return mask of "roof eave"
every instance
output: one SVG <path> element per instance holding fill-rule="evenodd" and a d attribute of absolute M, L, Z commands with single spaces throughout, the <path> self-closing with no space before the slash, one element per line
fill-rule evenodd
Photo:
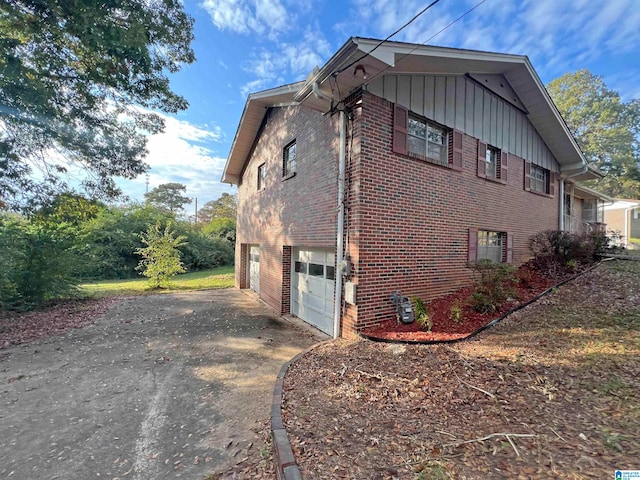
<path fill-rule="evenodd" d="M 222 183 L 238 184 L 242 170 L 248 153 L 266 113 L 268 107 L 287 102 L 293 101 L 293 96 L 305 82 L 298 82 L 250 94 L 247 98 L 232 144 L 222 175 Z M 252 117 L 251 128 L 247 129 L 248 117 Z M 251 141 L 240 142 L 245 137 L 254 137 Z M 242 148 L 238 147 L 242 142 Z"/>

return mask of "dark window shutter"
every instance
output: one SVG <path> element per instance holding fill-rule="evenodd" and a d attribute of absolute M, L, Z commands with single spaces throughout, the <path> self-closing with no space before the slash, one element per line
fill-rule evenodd
<path fill-rule="evenodd" d="M 513 264 L 513 234 L 511 233 L 507 233 L 506 236 L 506 262 L 511 264 L 512 262 Z"/>
<path fill-rule="evenodd" d="M 528 191 L 531 191 L 531 163 L 526 161 L 525 160 L 524 169 L 524 189 Z"/>
<path fill-rule="evenodd" d="M 487 144 L 478 140 L 477 166 L 477 174 L 479 177 L 486 178 L 486 162 Z"/>
<path fill-rule="evenodd" d="M 468 260 L 467 258 L 469 264 L 474 264 L 477 260 L 478 236 L 478 228 L 469 228 L 468 233 Z"/>
<path fill-rule="evenodd" d="M 548 191 L 549 195 L 554 196 L 555 194 L 555 184 L 557 180 L 556 178 L 556 174 L 554 173 L 549 172 L 549 186 Z"/>
<path fill-rule="evenodd" d="M 450 156 L 450 168 L 455 170 L 462 171 L 463 169 L 463 132 L 459 130 L 454 130 L 451 132 L 452 140 L 452 152 Z"/>
<path fill-rule="evenodd" d="M 408 110 L 403 106 L 396 104 L 394 107 L 392 151 L 395 153 L 404 154 L 408 154 Z"/>
<path fill-rule="evenodd" d="M 508 173 L 508 153 L 504 150 L 500 150 L 500 157 L 499 162 L 500 160 L 499 168 L 500 166 L 499 174 L 499 178 L 502 183 L 507 183 Z"/>

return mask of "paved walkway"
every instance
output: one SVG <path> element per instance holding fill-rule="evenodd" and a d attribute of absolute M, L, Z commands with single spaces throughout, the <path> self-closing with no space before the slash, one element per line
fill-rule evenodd
<path fill-rule="evenodd" d="M 152 480 L 163 478 L 201 479 L 204 475 L 225 470 L 258 446 L 255 433 L 269 417 L 274 381 L 281 364 L 322 338 L 276 318 L 250 294 L 236 290 L 220 290 L 146 296 L 124 299 L 91 326 L 22 346 L 2 351 L 6 356 L 0 363 L 0 478 L 86 480 L 94 478 Z"/>

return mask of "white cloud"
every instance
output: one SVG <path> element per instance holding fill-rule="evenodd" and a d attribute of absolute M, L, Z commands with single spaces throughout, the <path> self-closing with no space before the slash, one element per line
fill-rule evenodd
<path fill-rule="evenodd" d="M 165 122 L 165 132 L 149 137 L 147 146 L 149 153 L 146 159 L 151 168 L 149 174 L 149 190 L 163 183 L 175 182 L 187 185 L 187 195 L 198 199 L 200 205 L 207 201 L 217 198 L 225 191 L 232 191 L 219 182 L 226 159 L 215 155 L 210 146 L 223 140 L 224 136 L 220 128 L 216 126 L 211 127 L 199 126 L 161 114 Z M 122 180 L 117 183 L 131 199 L 142 201 L 146 186 L 145 175 L 133 180 Z"/>
<path fill-rule="evenodd" d="M 564 72 L 566 64 L 584 63 L 627 52 L 636 51 L 640 46 L 640 11 L 636 0 L 577 0 L 572 2 L 553 0 L 505 0 L 497 2 L 487 1 L 433 39 L 430 44 L 472 49 L 529 55 L 536 67 L 549 70 L 554 75 Z M 425 6 L 415 0 L 352 0 L 353 9 L 347 22 L 340 25 L 341 31 L 384 38 L 398 28 Z M 480 0 L 469 0 L 465 2 L 441 2 L 426 12 L 393 39 L 417 43 L 423 43 L 439 30 L 478 4 Z"/>
<path fill-rule="evenodd" d="M 280 85 L 287 82 L 286 78 L 291 78 L 295 81 L 304 79 L 313 69 L 317 65 L 322 65 L 332 53 L 332 48 L 318 27 L 308 27 L 302 37 L 295 43 L 282 42 L 276 45 L 273 50 L 264 49 L 257 53 L 245 66 L 245 70 L 257 78 L 244 84 L 241 88 L 241 93 L 243 97 L 252 92 Z"/>
<path fill-rule="evenodd" d="M 268 31 L 270 38 L 277 38 L 278 33 L 284 31 L 289 23 L 287 11 L 279 0 L 204 0 L 201 5 L 209 14 L 215 26 L 221 30 L 228 30 L 244 34 L 255 33 L 264 34 Z"/>

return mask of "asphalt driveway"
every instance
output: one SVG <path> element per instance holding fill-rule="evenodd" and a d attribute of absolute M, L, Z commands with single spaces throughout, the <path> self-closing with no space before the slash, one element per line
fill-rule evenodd
<path fill-rule="evenodd" d="M 85 480 L 91 478 L 152 480 L 163 478 L 202 479 L 205 475 L 225 471 L 260 448 L 257 433 L 268 418 L 275 377 L 281 365 L 302 350 L 322 339 L 307 329 L 299 329 L 273 315 L 250 294 L 236 290 L 219 290 L 147 296 L 123 299 L 92 325 L 33 343 L 4 350 L 5 357 L 0 363 L 0 478 Z"/>

